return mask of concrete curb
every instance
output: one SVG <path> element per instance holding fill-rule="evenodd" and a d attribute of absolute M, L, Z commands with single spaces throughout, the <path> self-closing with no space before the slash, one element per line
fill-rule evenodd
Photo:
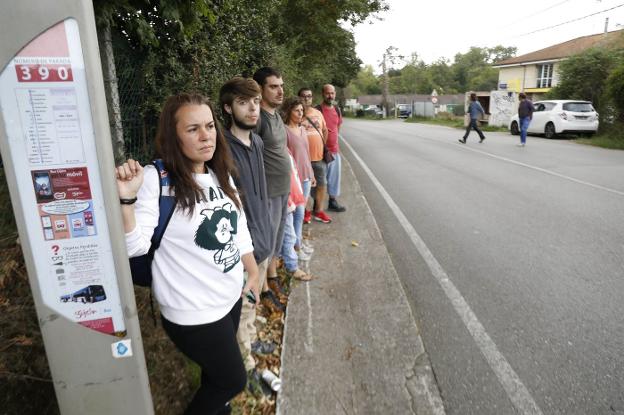
<path fill-rule="evenodd" d="M 348 161 L 343 157 L 342 187 L 344 192 L 339 201 L 349 209 L 344 213 L 335 213 L 331 224 L 314 223 L 308 226 L 312 237 L 315 251 L 309 267 L 316 279 L 308 283 L 297 283 L 291 292 L 285 321 L 281 373 L 283 387 L 277 397 L 277 414 L 445 414 L 439 391 L 412 312 L 377 225 Z"/>

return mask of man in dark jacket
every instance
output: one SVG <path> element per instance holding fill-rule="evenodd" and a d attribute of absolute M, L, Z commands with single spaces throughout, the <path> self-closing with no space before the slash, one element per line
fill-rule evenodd
<path fill-rule="evenodd" d="M 526 145 L 526 139 L 528 127 L 532 117 L 534 111 L 534 107 L 531 101 L 527 99 L 526 95 L 523 93 L 519 94 L 520 101 L 518 109 L 519 120 L 521 136 L 521 142 L 517 145 L 523 147 Z"/>
<path fill-rule="evenodd" d="M 477 100 L 477 97 L 475 93 L 470 93 L 470 102 L 468 108 L 467 113 L 470 117 L 470 122 L 462 139 L 458 140 L 465 145 L 466 140 L 472 129 L 474 129 L 478 134 L 480 138 L 480 144 L 484 141 L 485 137 L 483 133 L 478 126 L 478 120 L 479 116 L 484 116 L 485 113 L 481 105 Z"/>
<path fill-rule="evenodd" d="M 260 278 L 260 286 L 263 291 L 268 291 L 265 282 L 267 266 L 273 251 L 272 240 L 272 228 L 269 217 L 269 200 L 265 175 L 263 152 L 263 140 L 252 131 L 256 126 L 259 116 L 261 89 L 253 79 L 235 77 L 224 84 L 220 91 L 220 104 L 227 128 L 224 133 L 239 173 L 235 181 L 236 187 L 242 195 L 243 206 L 254 247 L 254 256 L 258 265 Z M 271 343 L 262 343 L 258 340 L 254 322 L 256 315 L 254 304 L 244 298 L 237 338 L 245 361 L 245 367 L 249 371 L 255 368 L 255 361 L 251 352 L 272 352 Z"/>

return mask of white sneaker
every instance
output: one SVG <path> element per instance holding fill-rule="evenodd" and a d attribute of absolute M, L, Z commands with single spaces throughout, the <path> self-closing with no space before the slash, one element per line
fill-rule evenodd
<path fill-rule="evenodd" d="M 311 246 L 304 243 L 303 243 L 300 249 L 300 251 L 301 251 L 307 254 L 311 254 L 314 252 L 314 248 Z"/>
<path fill-rule="evenodd" d="M 297 251 L 298 259 L 302 261 L 309 261 L 311 258 L 311 254 L 307 253 L 300 249 L 301 250 Z"/>
<path fill-rule="evenodd" d="M 519 147 L 524 147 L 525 145 L 525 143 L 520 143 L 515 146 Z"/>

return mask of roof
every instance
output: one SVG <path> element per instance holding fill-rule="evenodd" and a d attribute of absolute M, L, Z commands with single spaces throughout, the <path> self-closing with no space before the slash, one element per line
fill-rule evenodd
<path fill-rule="evenodd" d="M 540 62 L 554 60 L 560 60 L 581 52 L 592 47 L 603 46 L 617 46 L 624 47 L 624 31 L 618 30 L 606 33 L 584 36 L 561 43 L 536 51 L 530 53 L 496 62 L 493 66 L 495 67 L 524 64 L 534 62 Z"/>

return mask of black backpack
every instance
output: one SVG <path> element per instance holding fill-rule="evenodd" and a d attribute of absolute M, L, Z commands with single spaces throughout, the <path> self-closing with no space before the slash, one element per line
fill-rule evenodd
<path fill-rule="evenodd" d="M 158 224 L 154 230 L 149 251 L 145 254 L 137 257 L 130 258 L 130 264 L 132 279 L 135 285 L 146 287 L 151 287 L 152 281 L 152 272 L 151 267 L 155 251 L 159 246 L 166 229 L 175 209 L 176 202 L 174 197 L 169 195 L 168 191 L 163 195 L 163 187 L 169 187 L 171 184 L 171 180 L 167 172 L 161 159 L 157 159 L 151 162 L 156 168 L 159 175 L 159 217 Z"/>

